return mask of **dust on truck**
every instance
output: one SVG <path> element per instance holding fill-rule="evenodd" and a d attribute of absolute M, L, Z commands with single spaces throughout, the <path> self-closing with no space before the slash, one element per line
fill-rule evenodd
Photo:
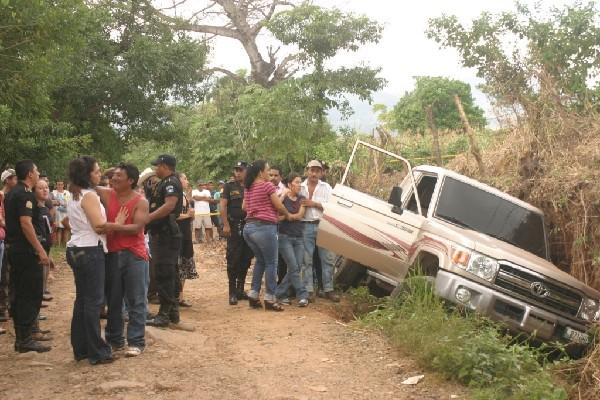
<path fill-rule="evenodd" d="M 543 212 L 531 205 L 494 188 L 447 169 L 426 165 L 412 168 L 407 159 L 365 142 L 357 140 L 341 182 L 335 186 L 330 201 L 324 205 L 324 215 L 320 224 L 317 243 L 343 257 L 336 271 L 336 283 L 344 285 L 354 285 L 366 279 L 388 289 L 394 296 L 411 269 L 418 266 L 432 282 L 438 296 L 502 322 L 514 331 L 529 333 L 544 341 L 559 341 L 582 347 L 589 343 L 592 323 L 600 321 L 600 292 L 584 284 L 551 263 Z M 359 145 L 404 162 L 408 172 L 401 184 L 392 188 L 388 203 L 344 184 Z"/>

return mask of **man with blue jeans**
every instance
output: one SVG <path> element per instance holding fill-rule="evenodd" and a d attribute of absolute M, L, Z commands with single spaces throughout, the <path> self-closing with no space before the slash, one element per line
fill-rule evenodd
<path fill-rule="evenodd" d="M 111 181 L 112 189 L 102 188 L 97 189 L 106 208 L 107 216 L 106 230 L 108 251 L 106 266 L 106 295 L 108 310 L 107 324 L 105 330 L 105 337 L 115 351 L 125 351 L 124 326 L 122 307 L 125 300 L 129 317 L 127 332 L 127 345 L 125 356 L 134 357 L 142 353 L 145 347 L 145 334 L 147 299 L 147 290 L 149 279 L 149 259 L 145 241 L 144 228 L 148 215 L 148 202 L 144 197 L 134 191 L 139 178 L 139 171 L 134 165 L 123 163 L 115 168 Z"/>
<path fill-rule="evenodd" d="M 330 185 L 320 180 L 322 172 L 322 164 L 316 160 L 311 160 L 307 166 L 307 179 L 301 184 L 301 195 L 305 197 L 302 204 L 307 208 L 303 219 L 304 227 L 303 237 L 304 241 L 304 262 L 302 268 L 302 274 L 305 286 L 309 294 L 311 301 L 314 301 L 313 256 L 316 247 L 318 252 L 322 267 L 322 272 L 323 290 L 326 298 L 334 302 L 339 302 L 339 296 L 334 292 L 333 279 L 333 266 L 335 255 L 326 249 L 316 246 L 316 239 L 320 219 L 323 215 L 323 208 L 322 204 L 328 202 L 331 195 L 332 190 Z"/>

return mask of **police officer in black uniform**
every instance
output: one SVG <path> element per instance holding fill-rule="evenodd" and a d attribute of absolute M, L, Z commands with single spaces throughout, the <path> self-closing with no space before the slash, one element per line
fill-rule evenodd
<path fill-rule="evenodd" d="M 250 266 L 253 254 L 243 237 L 242 232 L 245 222 L 245 213 L 242 209 L 242 205 L 244 193 L 243 181 L 246 173 L 247 163 L 243 161 L 238 161 L 235 166 L 233 171 L 235 179 L 226 183 L 224 187 L 220 202 L 220 206 L 221 218 L 223 222 L 223 234 L 227 239 L 227 248 L 226 252 L 227 270 L 229 285 L 229 305 L 236 305 L 239 300 L 247 300 L 248 298 L 244 290 L 245 281 L 248 270 Z"/>
<path fill-rule="evenodd" d="M 150 233 L 150 249 L 155 265 L 156 283 L 160 304 L 159 312 L 153 319 L 146 321 L 149 326 L 167 327 L 170 323 L 179 324 L 180 320 L 178 300 L 179 294 L 179 281 L 176 267 L 181 245 L 182 235 L 176 222 L 177 217 L 181 214 L 183 202 L 183 192 L 181 182 L 175 173 L 176 159 L 170 155 L 161 155 L 152 163 L 156 168 L 156 176 L 161 179 L 151 192 L 148 200 L 150 204 L 148 228 Z"/>
<path fill-rule="evenodd" d="M 40 217 L 37 203 L 33 190 L 39 178 L 37 167 L 32 160 L 22 160 L 16 164 L 15 169 L 18 180 L 17 186 L 7 194 L 5 202 L 7 255 L 10 266 L 10 310 L 14 323 L 16 337 L 14 349 L 22 353 L 31 351 L 42 352 L 50 351 L 50 347 L 32 339 L 32 331 L 40 310 L 43 294 L 43 266 L 49 266 L 49 258 L 39 239 L 42 235 L 38 221 Z"/>

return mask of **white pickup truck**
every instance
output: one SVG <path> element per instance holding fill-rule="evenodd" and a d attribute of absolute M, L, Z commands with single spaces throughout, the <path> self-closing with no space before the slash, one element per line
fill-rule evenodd
<path fill-rule="evenodd" d="M 446 169 L 432 166 L 418 166 L 413 169 L 406 159 L 362 141 L 357 141 L 341 182 L 334 187 L 332 198 L 324 207 L 324 214 L 319 227 L 318 244 L 343 257 L 336 272 L 336 282 L 341 285 L 353 285 L 366 278 L 395 294 L 410 270 L 418 265 L 434 284 L 436 294 L 448 301 L 458 304 L 505 323 L 514 331 L 530 333 L 544 341 L 561 341 L 577 346 L 588 344 L 591 324 L 600 320 L 600 293 L 553 265 L 550 260 L 543 213 L 531 205 L 482 183 Z M 344 185 L 358 146 L 364 146 L 405 163 L 408 173 L 400 186 L 392 187 L 388 203 Z"/>

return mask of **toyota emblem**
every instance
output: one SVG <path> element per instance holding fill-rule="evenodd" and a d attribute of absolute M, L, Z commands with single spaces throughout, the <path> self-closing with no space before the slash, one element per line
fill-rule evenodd
<path fill-rule="evenodd" d="M 530 292 L 535 296 L 541 298 L 545 298 L 549 296 L 550 292 L 543 283 L 539 282 L 532 282 L 530 285 Z"/>

